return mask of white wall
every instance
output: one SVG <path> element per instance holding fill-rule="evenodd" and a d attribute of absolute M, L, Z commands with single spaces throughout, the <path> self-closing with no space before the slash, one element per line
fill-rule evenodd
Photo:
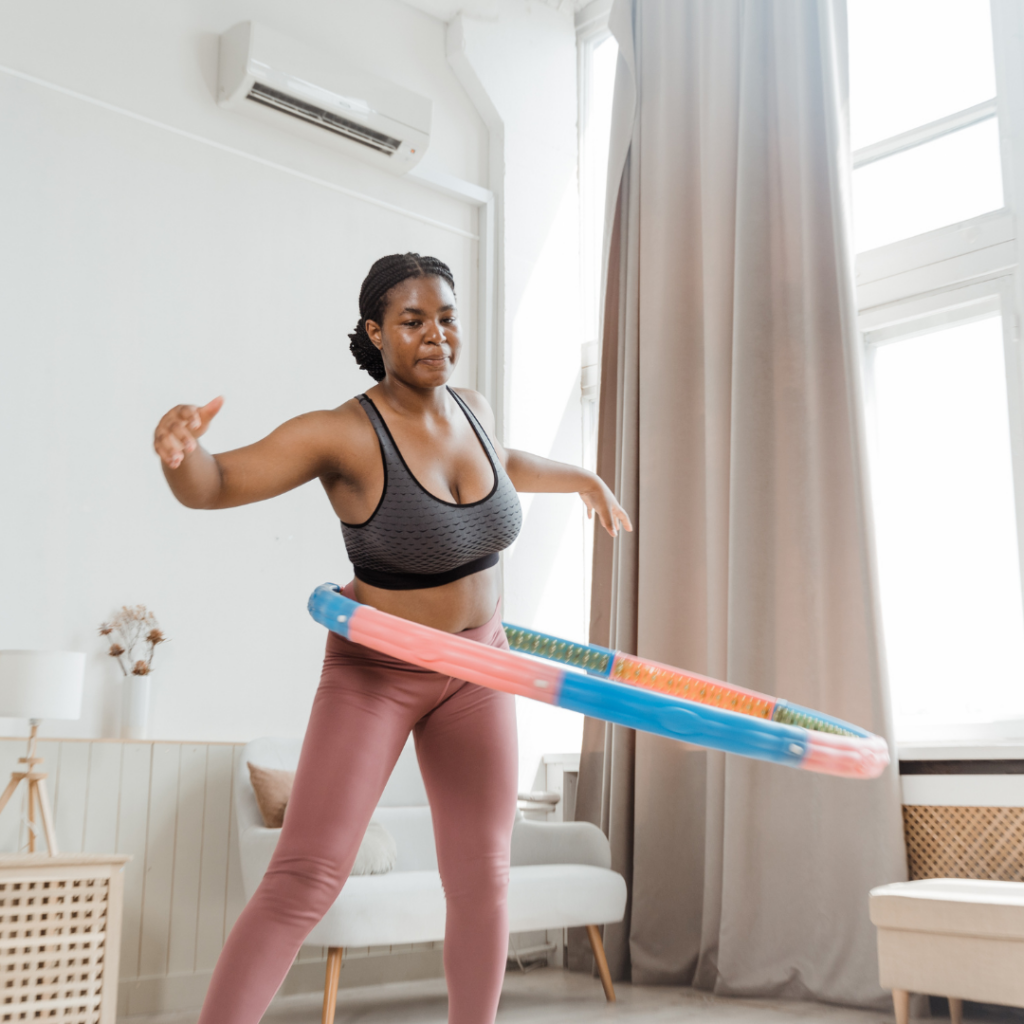
<path fill-rule="evenodd" d="M 576 45 L 571 4 L 496 0 L 491 19 L 458 18 L 450 25 L 395 0 L 250 0 L 140 4 L 122 0 L 9 0 L 0 11 L 0 237 L 0 426 L 19 442 L 0 449 L 0 647 L 55 647 L 89 651 L 86 709 L 79 723 L 44 723 L 44 734 L 87 737 L 118 735 L 121 689 L 115 664 L 104 656 L 94 627 L 123 602 L 149 604 L 173 641 L 158 652 L 152 734 L 155 738 L 242 741 L 259 734 L 301 734 L 319 674 L 324 632 L 305 614 L 305 599 L 316 583 L 350 576 L 337 523 L 316 483 L 265 504 L 210 515 L 177 507 L 167 491 L 149 443 L 157 418 L 172 404 L 226 394 L 227 404 L 207 439 L 213 451 L 247 443 L 298 411 L 336 405 L 370 384 L 346 351 L 360 281 L 374 257 L 408 249 L 440 255 L 456 272 L 464 325 L 473 338 L 477 324 L 477 216 L 472 206 L 215 106 L 217 34 L 249 18 L 356 62 L 434 100 L 432 144 L 423 165 L 493 189 L 498 193 L 496 331 L 505 353 L 504 435 L 509 444 L 568 461 L 580 462 L 578 240 L 576 166 Z M 506 560 L 506 618 L 577 639 L 585 635 L 583 514 L 576 496 L 527 497 L 524 532 Z M 520 704 L 522 782 L 529 785 L 540 754 L 578 743 L 579 717 L 530 703 Z M 472 351 L 459 370 L 460 384 L 476 379 Z M 152 125 L 92 103 L 91 99 L 152 119 Z M 0 721 L 7 734 L 24 731 L 24 723 Z"/>
<path fill-rule="evenodd" d="M 444 24 L 393 0 L 206 1 L 147 4 L 110 0 L 85 5 L 64 0 L 9 0 L 0 9 L 0 64 L 242 152 L 227 152 L 5 73 L 0 73 L 0 416 L 6 442 L 0 451 L 0 647 L 54 647 L 89 651 L 85 711 L 79 723 L 43 723 L 47 735 L 117 735 L 120 686 L 114 662 L 104 656 L 94 627 L 121 603 L 147 603 L 172 639 L 158 654 L 152 735 L 165 738 L 244 740 L 258 734 L 301 734 L 319 674 L 324 634 L 304 611 L 307 594 L 317 583 L 350 576 L 338 524 L 316 483 L 266 504 L 211 515 L 178 507 L 167 491 L 149 442 L 157 419 L 172 404 L 226 394 L 228 403 L 207 440 L 215 451 L 251 441 L 299 411 L 337 405 L 370 384 L 346 351 L 360 282 L 373 259 L 388 252 L 418 249 L 452 264 L 469 333 L 476 322 L 476 214 L 470 206 L 215 106 L 217 34 L 249 17 L 368 67 L 434 100 L 434 132 L 426 163 L 482 185 L 487 179 L 487 131 L 446 62 Z M 244 158 L 261 157 L 399 208 L 392 210 Z M 473 381 L 472 356 L 459 370 L 460 383 Z M 0 723 L 8 735 L 25 723 Z"/>

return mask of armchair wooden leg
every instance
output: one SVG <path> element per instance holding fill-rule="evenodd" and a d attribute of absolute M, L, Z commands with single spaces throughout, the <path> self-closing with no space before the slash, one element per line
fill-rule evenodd
<path fill-rule="evenodd" d="M 606 997 L 608 1002 L 616 1002 L 616 997 L 606 958 L 600 931 L 596 925 L 586 925 L 588 936 L 594 955 Z"/>
<path fill-rule="evenodd" d="M 908 1024 L 909 1020 L 909 990 L 892 989 L 892 993 L 896 1022 L 896 1024 Z"/>
<path fill-rule="evenodd" d="M 951 1024 L 962 1024 L 963 1014 L 963 999 L 952 997 L 948 997 L 950 1017 Z"/>
<path fill-rule="evenodd" d="M 343 955 L 343 947 L 329 947 L 327 956 L 323 1011 L 322 1016 L 322 1024 L 334 1024 L 335 1019 L 338 984 Z"/>

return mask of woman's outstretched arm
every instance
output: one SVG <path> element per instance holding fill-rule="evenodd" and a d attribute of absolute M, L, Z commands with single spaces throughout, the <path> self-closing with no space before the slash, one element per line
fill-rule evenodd
<path fill-rule="evenodd" d="M 507 449 L 506 471 L 517 491 L 529 493 L 578 493 L 586 506 L 589 518 L 596 514 L 607 532 L 613 537 L 617 536 L 620 527 L 631 533 L 632 525 L 629 517 L 605 483 L 594 473 L 583 468 L 558 462 L 515 449 Z"/>
<path fill-rule="evenodd" d="M 214 456 L 197 443 L 223 405 L 223 398 L 216 398 L 205 406 L 181 405 L 170 410 L 160 421 L 154 434 L 154 448 L 160 456 L 165 477 L 176 498 L 187 507 L 201 509 L 229 508 L 270 498 L 299 486 L 317 477 L 342 471 L 338 464 L 339 449 L 336 440 L 345 415 L 343 410 L 309 413 L 287 421 L 266 437 L 251 445 Z"/>

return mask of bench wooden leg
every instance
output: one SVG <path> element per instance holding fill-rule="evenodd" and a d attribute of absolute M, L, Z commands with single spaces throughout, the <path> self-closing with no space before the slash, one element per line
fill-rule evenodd
<path fill-rule="evenodd" d="M 910 994 L 908 990 L 893 989 L 892 993 L 896 1022 L 896 1024 L 909 1024 L 909 998 Z"/>
<path fill-rule="evenodd" d="M 949 997 L 948 1000 L 951 1024 L 962 1024 L 963 1014 L 963 1002 L 961 998 Z"/>
<path fill-rule="evenodd" d="M 322 1016 L 322 1024 L 334 1024 L 336 1009 L 337 992 L 343 955 L 343 947 L 329 947 L 327 956 L 323 1011 Z"/>
<path fill-rule="evenodd" d="M 616 1002 L 616 997 L 606 958 L 600 931 L 596 925 L 587 925 L 586 928 L 606 997 L 607 1002 Z"/>

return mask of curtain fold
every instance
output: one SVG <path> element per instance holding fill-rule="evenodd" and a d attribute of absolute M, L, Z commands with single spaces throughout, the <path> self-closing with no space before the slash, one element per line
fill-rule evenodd
<path fill-rule="evenodd" d="M 597 469 L 634 517 L 636 533 L 595 539 L 591 640 L 780 696 L 855 722 L 891 739 L 868 514 L 849 215 L 848 153 L 845 124 L 845 10 L 842 0 L 617 0 L 610 23 L 620 45 L 611 155 Z M 639 983 L 691 984 L 723 994 L 781 996 L 882 1006 L 866 892 L 873 886 L 907 877 L 896 767 L 871 782 L 834 779 L 716 753 L 588 720 L 585 727 L 576 817 L 602 825 L 631 890 L 627 919 L 605 931 L 612 970 Z"/>

